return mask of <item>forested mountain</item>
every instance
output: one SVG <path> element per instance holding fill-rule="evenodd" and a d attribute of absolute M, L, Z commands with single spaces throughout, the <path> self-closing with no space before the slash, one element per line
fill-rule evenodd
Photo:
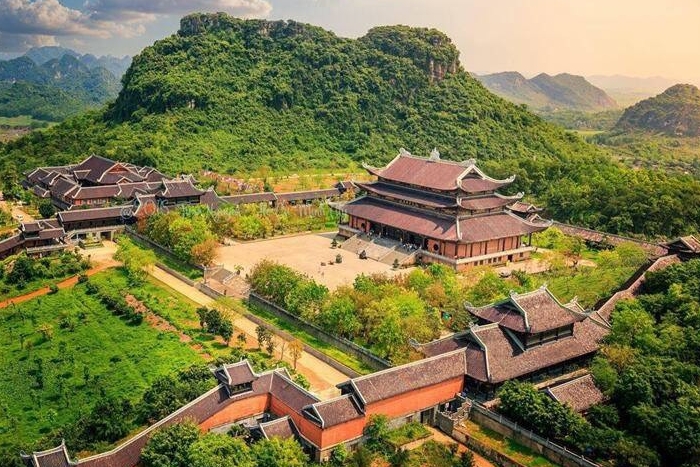
<path fill-rule="evenodd" d="M 364 161 L 379 165 L 393 158 L 401 146 L 422 155 L 437 147 L 444 158 L 456 160 L 478 157 L 484 169 L 498 176 L 516 173 L 515 190 L 532 193 L 554 218 L 618 232 L 668 236 L 700 227 L 700 183 L 692 177 L 625 169 L 602 150 L 489 92 L 460 66 L 457 50 L 448 37 L 436 30 L 398 26 L 375 28 L 359 39 L 345 39 L 317 27 L 290 21 L 239 20 L 223 14 L 196 14 L 183 18 L 178 33 L 159 41 L 138 55 L 123 78 L 123 90 L 106 111 L 86 114 L 0 147 L 0 161 L 8 174 L 35 166 L 77 161 L 93 152 L 117 159 L 153 165 L 172 173 L 211 169 L 221 172 L 253 171 L 263 165 L 285 171 L 346 166 Z"/>
<path fill-rule="evenodd" d="M 670 136 L 700 136 L 700 90 L 695 86 L 688 84 L 676 84 L 659 95 L 644 100 L 626 109 L 614 129 L 624 131 L 631 131 L 640 130 L 653 133 L 660 133 Z"/>
<path fill-rule="evenodd" d="M 40 120 L 59 121 L 93 107 L 98 106 L 117 95 L 119 88 L 119 82 L 113 74 L 102 66 L 89 67 L 73 54 L 65 54 L 58 58 L 51 58 L 39 65 L 28 56 L 0 62 L 0 116 L 11 117 L 22 115 L 29 115 Z"/>
<path fill-rule="evenodd" d="M 602 90 L 592 85 L 584 77 L 564 73 L 552 76 L 542 73 L 530 79 L 526 78 L 518 72 L 504 72 L 475 77 L 489 89 L 489 90 L 502 97 L 513 102 L 528 105 L 531 109 L 549 112 L 559 110 L 598 111 L 613 109 L 617 107 L 616 102 Z"/>

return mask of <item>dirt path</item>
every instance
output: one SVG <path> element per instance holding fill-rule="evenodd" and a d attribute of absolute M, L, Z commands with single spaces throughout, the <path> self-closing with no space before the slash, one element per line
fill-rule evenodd
<path fill-rule="evenodd" d="M 0 309 L 2 309 L 13 304 L 19 304 L 40 296 L 46 295 L 50 292 L 50 288 L 47 286 L 24 295 L 11 298 L 0 302 Z M 119 263 L 113 260 L 102 262 L 87 271 L 86 275 L 91 276 L 112 267 L 116 267 Z M 78 276 L 73 276 L 60 282 L 57 285 L 59 289 L 64 289 L 72 287 L 78 282 Z"/>
<path fill-rule="evenodd" d="M 445 444 L 457 444 L 459 453 L 469 450 L 465 445 L 452 438 L 448 436 L 442 432 L 432 427 L 426 426 L 427 429 L 431 431 L 433 439 L 437 442 Z M 495 465 L 485 458 L 478 454 L 472 451 L 476 467 L 495 467 Z"/>
<path fill-rule="evenodd" d="M 349 379 L 346 375 L 304 351 L 297 362 L 297 370 L 309 380 L 313 392 L 323 399 L 331 398 L 340 394 L 336 385 Z M 158 268 L 153 268 L 150 273 L 155 278 L 201 305 L 209 306 L 215 301 L 201 292 Z M 247 318 L 238 316 L 233 323 L 235 327 L 246 334 L 249 345 L 256 342 L 255 331 L 257 324 Z M 291 363 L 290 353 L 287 349 L 284 360 Z M 281 338 L 275 337 L 278 353 L 280 348 Z"/>

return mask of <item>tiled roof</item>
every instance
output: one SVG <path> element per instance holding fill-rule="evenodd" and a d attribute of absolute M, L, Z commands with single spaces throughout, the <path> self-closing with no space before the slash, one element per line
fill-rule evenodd
<path fill-rule="evenodd" d="M 73 168 L 73 171 L 79 179 L 88 180 L 96 184 L 102 176 L 117 163 L 115 161 L 96 155 L 91 155 Z"/>
<path fill-rule="evenodd" d="M 515 198 L 511 197 L 500 196 L 495 194 L 491 195 L 471 198 L 464 198 L 460 199 L 460 206 L 465 209 L 478 211 L 498 208 L 503 207 L 513 202 Z"/>
<path fill-rule="evenodd" d="M 443 196 L 424 191 L 416 190 L 384 182 L 365 183 L 355 182 L 359 189 L 386 197 L 392 198 L 436 208 L 444 208 L 456 206 L 457 202 L 455 197 Z"/>
<path fill-rule="evenodd" d="M 285 374 L 286 372 L 277 371 L 273 373 L 269 392 L 277 399 L 289 407 L 297 413 L 301 413 L 304 407 L 319 401 L 317 397 L 297 385 Z"/>
<path fill-rule="evenodd" d="M 353 394 L 346 394 L 330 400 L 314 403 L 312 408 L 322 421 L 322 427 L 326 428 L 341 424 L 364 416 L 354 399 Z"/>
<path fill-rule="evenodd" d="M 504 329 L 494 324 L 473 327 L 470 331 L 474 342 L 467 344 L 467 374 L 474 379 L 496 383 L 519 377 L 595 352 L 599 347 L 600 340 L 608 333 L 608 328 L 589 319 L 575 323 L 572 336 L 523 350 Z"/>
<path fill-rule="evenodd" d="M 459 163 L 427 159 L 413 156 L 403 151 L 384 168 L 375 168 L 367 167 L 368 171 L 382 179 L 444 191 L 448 191 L 458 189 L 458 179 L 468 168 Z"/>
<path fill-rule="evenodd" d="M 520 201 L 517 201 L 509 206 L 508 205 L 509 209 L 515 212 L 526 214 L 543 211 L 541 209 L 532 204 Z"/>
<path fill-rule="evenodd" d="M 547 393 L 553 398 L 559 402 L 570 406 L 575 412 L 584 412 L 594 405 L 601 403 L 604 399 L 604 395 L 596 386 L 592 376 L 588 374 L 558 385 L 547 388 Z"/>
<path fill-rule="evenodd" d="M 429 213 L 419 211 L 378 199 L 364 196 L 344 205 L 342 209 L 350 215 L 429 237 L 439 239 L 457 241 L 457 232 L 455 220 L 436 216 Z"/>
<path fill-rule="evenodd" d="M 32 453 L 34 454 L 28 455 L 22 454 L 22 458 L 27 462 L 29 466 L 36 467 L 72 467 L 78 464 L 70 461 L 64 442 L 62 441 L 60 445 L 54 448 L 48 450 Z"/>
<path fill-rule="evenodd" d="M 467 305 L 467 310 L 474 315 L 491 323 L 495 323 L 517 332 L 530 333 L 538 333 L 568 325 L 586 318 L 586 314 L 581 313 L 581 308 L 572 304 L 562 305 L 545 286 L 533 291 L 521 294 L 511 293 L 508 299 L 482 307 L 472 307 Z"/>
<path fill-rule="evenodd" d="M 685 236 L 664 244 L 671 248 L 669 249 L 679 248 L 682 250 L 694 253 L 700 253 L 700 240 L 691 235 Z"/>
<path fill-rule="evenodd" d="M 58 217 L 61 223 L 69 222 L 93 220 L 129 217 L 133 214 L 133 206 L 128 205 L 89 209 L 77 209 L 69 211 L 62 211 L 58 213 Z"/>
<path fill-rule="evenodd" d="M 513 182 L 511 180 L 495 180 L 485 179 L 478 177 L 466 177 L 460 181 L 459 188 L 468 193 L 476 193 L 494 191 Z"/>
<path fill-rule="evenodd" d="M 551 222 L 531 223 L 511 214 L 506 212 L 481 216 L 471 217 L 460 220 L 460 225 L 461 241 L 468 243 L 478 242 L 501 238 L 525 235 L 536 232 L 543 231 L 551 225 Z"/>
<path fill-rule="evenodd" d="M 272 192 L 263 192 L 259 193 L 253 193 L 236 195 L 228 196 L 222 196 L 221 199 L 228 203 L 236 205 L 243 204 L 253 204 L 258 203 L 275 201 L 277 196 Z"/>
<path fill-rule="evenodd" d="M 281 201 L 290 201 L 311 200 L 324 199 L 338 196 L 341 194 L 339 188 L 330 188 L 328 189 L 323 189 L 302 191 L 278 193 L 276 195 L 277 199 Z"/>
<path fill-rule="evenodd" d="M 60 178 L 51 186 L 50 191 L 54 196 L 60 197 L 64 197 L 77 190 L 80 186 L 74 182 L 65 178 Z"/>
<path fill-rule="evenodd" d="M 73 190 L 67 197 L 74 200 L 99 199 L 115 197 L 120 191 L 118 185 L 105 185 L 103 186 L 82 187 L 77 190 Z"/>
<path fill-rule="evenodd" d="M 252 368 L 247 360 L 245 360 L 232 364 L 226 364 L 219 368 L 216 373 L 217 379 L 230 385 L 237 385 L 254 381 L 257 377 Z"/>
<path fill-rule="evenodd" d="M 15 235 L 4 239 L 0 241 L 0 253 L 4 253 L 17 247 L 21 246 L 25 242 L 21 235 Z"/>
<path fill-rule="evenodd" d="M 50 196 L 50 192 L 47 190 L 35 184 L 32 188 L 33 193 L 39 197 L 42 198 L 46 198 Z"/>
<path fill-rule="evenodd" d="M 425 359 L 353 379 L 341 386 L 350 384 L 365 405 L 371 404 L 403 393 L 419 389 L 464 375 L 466 371 L 466 363 L 463 351 L 457 351 Z"/>
<path fill-rule="evenodd" d="M 298 431 L 292 419 L 288 416 L 283 416 L 285 417 L 278 418 L 269 422 L 263 423 L 259 425 L 261 431 L 266 439 L 277 438 L 286 439 L 295 437 Z"/>
<path fill-rule="evenodd" d="M 192 184 L 191 180 L 183 180 L 163 181 L 163 189 L 157 195 L 166 198 L 191 197 L 201 195 L 205 192 L 197 188 Z"/>

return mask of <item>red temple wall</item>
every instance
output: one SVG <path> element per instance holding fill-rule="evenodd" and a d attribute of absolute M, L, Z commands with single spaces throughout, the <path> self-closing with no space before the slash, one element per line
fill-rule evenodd
<path fill-rule="evenodd" d="M 301 433 L 305 437 L 317 446 L 320 446 L 322 441 L 322 429 L 300 414 L 295 411 L 282 401 L 272 395 L 269 410 L 276 415 L 281 416 L 289 415 L 294 422 Z"/>
<path fill-rule="evenodd" d="M 358 438 L 363 434 L 364 427 L 369 421 L 369 417 L 374 414 L 382 414 L 394 419 L 427 409 L 455 398 L 455 395 L 463 390 L 464 378 L 460 376 L 438 384 L 401 394 L 366 406 L 366 413 L 365 417 L 354 420 L 322 430 L 321 448 L 323 449 Z"/>
<path fill-rule="evenodd" d="M 209 418 L 198 424 L 201 430 L 206 431 L 217 426 L 254 416 L 262 413 L 266 411 L 269 404 L 269 394 L 263 394 L 239 400 L 228 405 Z"/>

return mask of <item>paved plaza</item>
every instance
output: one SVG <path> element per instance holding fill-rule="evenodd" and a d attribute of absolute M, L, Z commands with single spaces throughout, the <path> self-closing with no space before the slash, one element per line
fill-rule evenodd
<path fill-rule="evenodd" d="M 335 232 L 330 233 L 315 233 L 283 237 L 257 241 L 241 243 L 220 247 L 216 261 L 224 264 L 227 269 L 234 271 L 236 264 L 243 267 L 242 275 L 249 273 L 254 265 L 264 259 L 268 259 L 282 263 L 310 276 L 320 283 L 325 284 L 331 291 L 343 284 L 352 284 L 356 276 L 360 274 L 387 273 L 391 275 L 408 271 L 405 268 L 395 272 L 391 266 L 369 259 L 362 260 L 354 253 L 337 248 L 330 248 Z M 342 263 L 329 265 L 331 261 L 335 262 L 336 254 L 341 254 L 343 258 Z M 322 267 L 321 263 L 327 264 Z"/>

